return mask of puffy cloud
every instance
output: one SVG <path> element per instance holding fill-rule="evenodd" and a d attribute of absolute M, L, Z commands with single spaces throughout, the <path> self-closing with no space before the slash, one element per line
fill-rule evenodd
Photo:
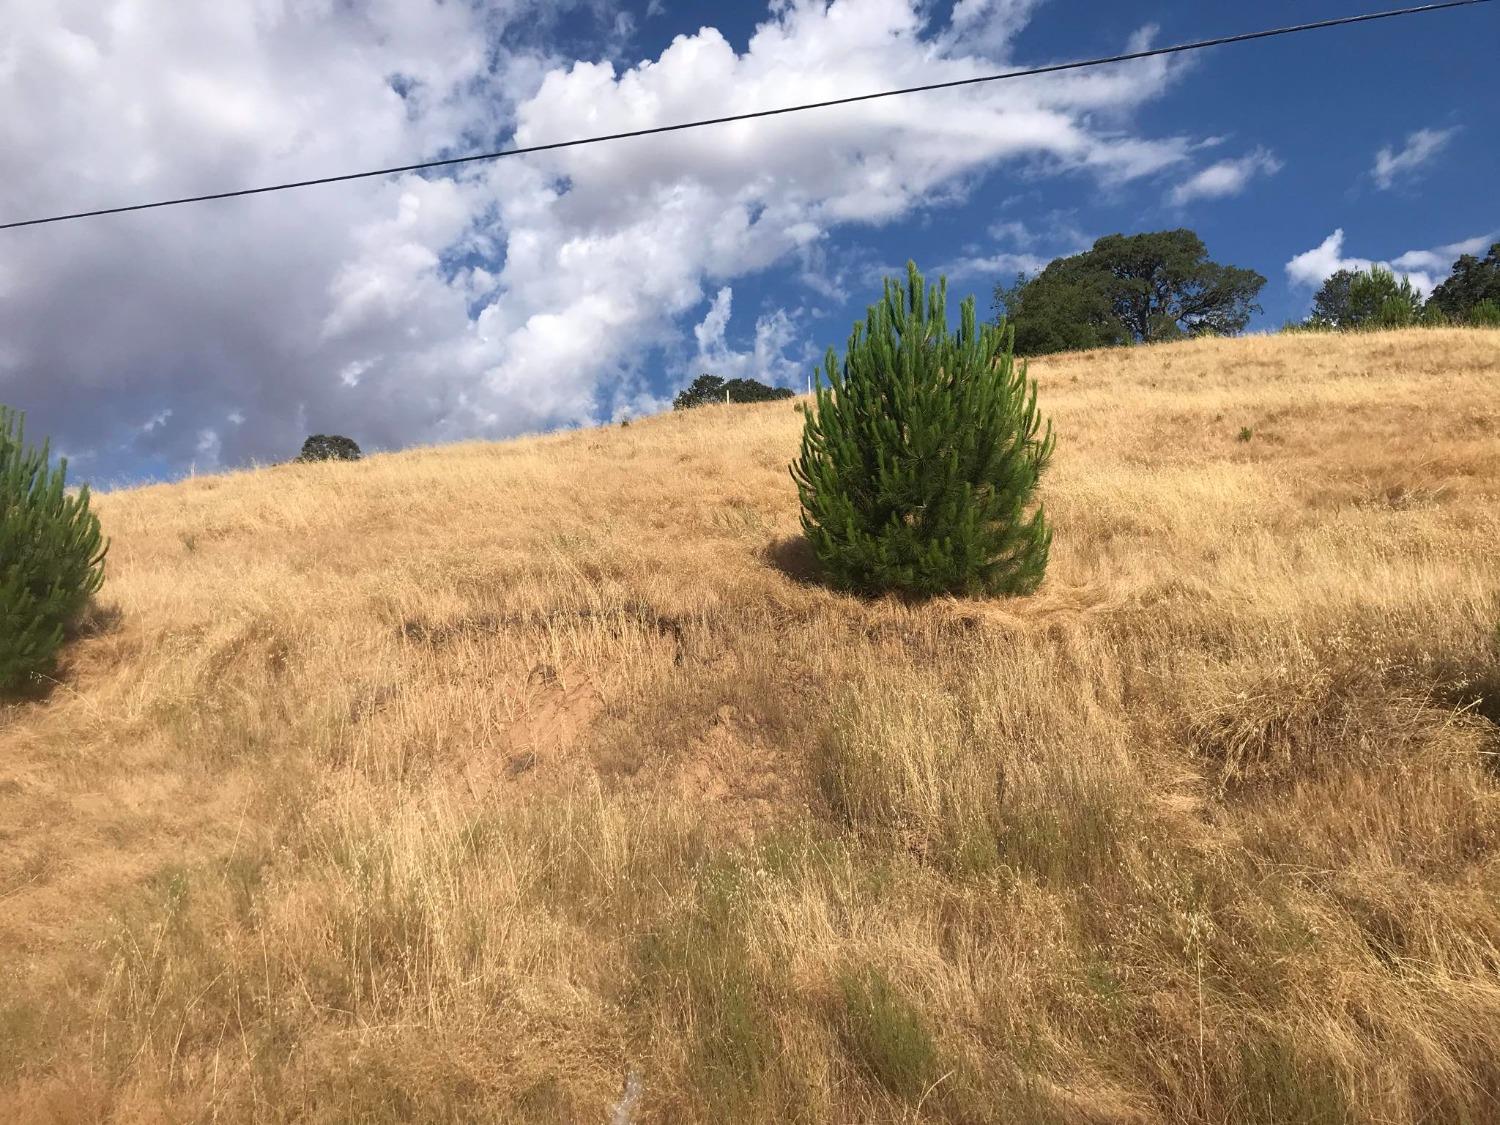
<path fill-rule="evenodd" d="M 1042 0 L 956 0 L 950 22 L 949 41 L 959 48 L 986 55 L 998 62 L 1008 58 L 1011 40 L 1025 25 Z"/>
<path fill-rule="evenodd" d="M 1344 230 L 1337 229 L 1317 247 L 1296 256 L 1287 262 L 1285 269 L 1290 283 L 1316 289 L 1330 276 L 1340 270 L 1363 270 L 1377 264 L 1406 279 L 1425 297 L 1446 278 L 1453 264 L 1461 255 L 1481 252 L 1490 245 L 1495 234 L 1491 233 L 1431 249 L 1408 251 L 1386 262 L 1344 255 Z"/>
<path fill-rule="evenodd" d="M 703 301 L 705 283 L 760 271 L 788 254 L 806 255 L 826 232 L 847 223 L 882 223 L 902 216 L 997 160 L 1044 158 L 1111 177 L 1141 176 L 1180 158 L 1182 144 L 1092 132 L 1083 117 L 1100 102 L 1138 101 L 1165 87 L 1169 70 L 1154 66 L 1127 78 L 990 88 L 868 103 L 813 114 L 555 152 L 526 163 L 499 208 L 511 240 L 498 298 L 479 318 L 481 331 L 503 340 L 504 365 L 487 378 L 537 385 L 549 370 L 622 378 L 643 337 L 659 338 L 672 321 Z M 982 72 L 971 58 L 934 57 L 916 7 L 905 0 L 843 0 L 788 5 L 757 31 L 741 55 L 712 27 L 678 39 L 655 61 L 618 73 L 608 64 L 581 63 L 549 74 L 535 96 L 519 107 L 517 139 L 521 144 L 590 132 L 622 132 L 661 124 Z M 571 350 L 571 361 L 533 340 L 532 319 L 543 314 L 578 324 L 591 309 L 608 309 L 608 333 L 575 332 L 551 342 Z M 704 105 L 706 90 L 723 92 L 720 100 Z M 512 202 L 533 195 L 546 206 Z"/>
<path fill-rule="evenodd" d="M 1430 250 L 1419 250 L 1409 251 L 1393 259 L 1391 265 L 1402 270 L 1425 270 L 1439 274 L 1439 280 L 1445 279 L 1458 258 L 1464 255 L 1484 255 L 1500 232 L 1492 232 Z"/>
<path fill-rule="evenodd" d="M 1033 245 L 1037 237 L 1034 231 L 1022 220 L 1008 220 L 991 224 L 987 231 L 990 237 L 996 241 L 1009 242 L 1022 247 Z"/>
<path fill-rule="evenodd" d="M 732 312 L 733 288 L 726 286 L 718 291 L 702 321 L 693 329 L 698 351 L 688 367 L 694 373 L 707 372 L 726 379 L 739 378 L 755 379 L 767 384 L 786 386 L 801 390 L 812 358 L 800 341 L 793 315 L 780 308 L 757 318 L 753 347 L 747 352 L 737 351 L 728 343 L 727 334 Z"/>
<path fill-rule="evenodd" d="M 1174 205 L 1181 206 L 1198 199 L 1223 197 L 1240 194 L 1257 175 L 1273 175 L 1281 170 L 1284 164 L 1268 150 L 1261 147 L 1241 158 L 1224 160 L 1208 166 L 1174 188 L 1170 197 Z"/>
<path fill-rule="evenodd" d="M 54 433 L 88 474 L 152 465 L 174 469 L 290 456 L 311 428 L 351 432 L 369 447 L 439 437 L 473 376 L 463 263 L 472 252 L 489 252 L 473 219 L 493 205 L 483 183 L 405 177 L 6 232 L 0 236 L 0 274 L 16 280 L 0 303 L 0 399 L 30 410 L 37 431 Z M 374 0 L 364 5 L 231 2 L 207 5 L 20 0 L 0 47 L 0 96 L 21 111 L 0 116 L 0 213 L 7 218 L 223 189 L 394 163 L 496 142 L 496 120 L 521 92 L 510 85 L 540 60 L 529 50 L 508 66 L 499 40 L 515 1 L 480 8 L 431 0 Z"/>
<path fill-rule="evenodd" d="M 734 353 L 706 300 L 736 279 L 791 258 L 812 290 L 841 293 L 843 271 L 824 260 L 826 236 L 847 224 L 883 224 L 963 193 L 976 175 L 1006 162 L 1115 183 L 1156 173 L 1185 160 L 1191 139 L 1139 137 L 1127 128 L 1130 111 L 1164 92 L 1180 68 L 1161 59 L 471 165 L 449 177 L 367 181 L 7 233 L 0 247 L 0 397 L 27 408 L 93 471 L 148 462 L 178 468 L 290 456 L 309 431 L 348 432 L 367 449 L 581 423 L 653 400 L 648 362 L 660 350 L 685 360 L 683 322 L 700 324 L 699 352 L 784 382 L 797 316 L 761 317 L 752 353 Z M 563 6 L 526 0 L 481 5 L 430 0 L 370 0 L 362 5 L 225 0 L 215 5 L 142 5 L 131 0 L 18 0 L 26 10 L 0 46 L 0 97 L 27 112 L 0 116 L 0 213 L 18 218 L 69 207 L 216 190 L 503 145 L 508 131 L 523 145 L 989 72 L 1032 8 L 1025 0 L 961 0 L 950 23 L 932 26 L 919 0 L 778 0 L 742 53 L 711 27 L 677 38 L 657 57 L 632 66 L 555 59 L 535 40 Z M 601 0 L 577 0 L 599 19 L 598 43 L 617 46 L 628 29 Z"/>
<path fill-rule="evenodd" d="M 1377 187 L 1382 190 L 1389 190 L 1400 180 L 1413 174 L 1442 151 L 1459 131 L 1458 126 L 1440 130 L 1423 128 L 1408 135 L 1405 145 L 1398 151 L 1387 146 L 1378 151 L 1371 174 Z"/>

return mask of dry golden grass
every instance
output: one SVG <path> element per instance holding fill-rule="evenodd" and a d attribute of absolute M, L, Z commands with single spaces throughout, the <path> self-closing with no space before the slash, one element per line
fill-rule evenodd
<path fill-rule="evenodd" d="M 98 497 L 112 547 L 100 629 L 77 644 L 51 697 L 0 709 L 0 1121 L 447 1121 L 1500 1122 L 1500 681 L 1500 333 L 1432 330 L 1202 342 L 1060 358 L 1032 365 L 1061 438 L 1044 496 L 1058 530 L 1047 584 L 1022 602 L 861 603 L 806 582 L 788 465 L 802 421 L 789 404 L 703 409 L 615 428 L 220 476 Z"/>

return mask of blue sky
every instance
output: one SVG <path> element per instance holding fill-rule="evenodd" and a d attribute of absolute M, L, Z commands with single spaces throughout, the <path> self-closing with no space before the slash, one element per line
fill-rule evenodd
<path fill-rule="evenodd" d="M 1342 228 L 1349 254 L 1387 261 L 1407 252 L 1500 233 L 1500 191 L 1483 188 L 1500 182 L 1500 90 L 1500 12 L 1461 10 L 1197 52 L 1184 78 L 1136 116 L 1142 134 L 1223 138 L 1199 157 L 1200 166 L 1262 147 L 1273 153 L 1281 168 L 1231 195 L 1173 204 L 1174 172 L 1101 193 L 1098 184 L 1073 175 L 1037 181 L 1025 169 L 999 168 L 977 183 L 965 201 L 877 231 L 852 231 L 837 240 L 892 266 L 912 255 L 925 267 L 1017 248 L 1014 238 L 994 237 L 989 228 L 1021 221 L 1038 237 L 1028 248 L 1043 258 L 1076 250 L 1084 237 L 1186 226 L 1200 233 L 1214 258 L 1257 270 L 1269 279 L 1250 330 L 1273 328 L 1306 315 L 1313 290 L 1289 282 L 1284 265 Z M 1082 3 L 1041 5 L 1016 40 L 1014 56 L 1021 65 L 1117 52 L 1138 27 L 1155 23 L 1158 45 L 1354 14 L 1359 5 L 1280 1 L 1237 9 L 1235 5 Z M 1454 131 L 1431 159 L 1381 190 L 1371 174 L 1381 148 L 1402 149 L 1408 137 L 1423 130 Z M 958 285 L 988 307 L 989 278 L 966 274 Z M 751 24 L 743 14 L 717 23 L 737 43 Z M 780 285 L 768 277 L 759 299 L 775 303 Z M 676 5 L 698 19 L 703 8 L 730 9 L 738 5 Z M 671 9 L 643 23 L 643 31 L 671 22 Z M 840 324 L 860 312 L 855 301 L 836 318 Z"/>
<path fill-rule="evenodd" d="M 701 369 L 799 386 L 878 291 L 880 275 L 912 258 L 988 308 L 993 285 L 1108 233 L 1191 226 L 1216 258 L 1266 275 L 1258 330 L 1304 315 L 1318 280 L 1342 264 L 1387 261 L 1424 286 L 1441 279 L 1458 250 L 1500 238 L 1497 50 L 1500 7 L 1479 7 L 1229 47 L 1043 83 L 1033 79 L 466 169 L 460 174 L 353 184 L 0 234 L 0 400 L 18 406 L 73 459 L 73 477 L 110 485 L 287 458 L 309 432 L 344 432 L 371 449 L 544 430 L 658 410 Z M 234 0 L 208 7 L 23 0 L 14 65 L 0 68 L 0 96 L 19 110 L 0 123 L 0 211 L 10 217 L 337 172 L 471 149 L 628 128 L 1350 14 L 1356 7 L 1325 2 L 1243 5 L 1066 3 L 1061 0 L 796 0 L 775 4 L 389 0 L 281 7 Z"/>

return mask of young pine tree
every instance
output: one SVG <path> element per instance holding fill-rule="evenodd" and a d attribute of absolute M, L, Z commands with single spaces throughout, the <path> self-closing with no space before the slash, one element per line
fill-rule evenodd
<path fill-rule="evenodd" d="M 837 587 L 863 593 L 895 592 L 914 596 L 1032 593 L 1043 578 L 1052 535 L 1040 506 L 1032 507 L 1033 493 L 1055 445 L 1050 424 L 1040 438 L 1035 385 L 1013 362 L 1012 334 L 1006 325 L 977 324 L 973 297 L 962 302 L 958 334 L 950 333 L 946 317 L 946 278 L 928 290 L 914 263 L 909 263 L 907 285 L 887 278 L 883 300 L 870 308 L 864 325 L 856 324 L 842 368 L 832 347 L 818 376 L 815 409 L 807 412 L 800 458 L 791 466 L 801 499 L 803 528 L 826 573 Z"/>
<path fill-rule="evenodd" d="M 71 497 L 65 491 L 66 459 L 55 470 L 50 467 L 48 443 L 35 450 L 25 447 L 23 417 L 0 405 L 0 692 L 24 686 L 34 675 L 49 672 L 68 625 L 72 623 L 102 583 L 106 544 L 101 540 L 98 519 L 90 511 L 87 486 Z"/>

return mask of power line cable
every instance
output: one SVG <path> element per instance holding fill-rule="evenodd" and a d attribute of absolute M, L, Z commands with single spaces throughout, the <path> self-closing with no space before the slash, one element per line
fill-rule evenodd
<path fill-rule="evenodd" d="M 1143 50 L 1109 56 L 850 96 L 809 103 L 549 143 L 426 161 L 398 166 L 263 186 L 64 214 L 0 224 L 0 231 L 74 220 L 248 196 L 433 169 L 725 124 L 912 94 L 1088 68 L 1312 31 L 1489 3 L 1493 0 L 1447 0 L 1436 3 L 1330 19 Z"/>

